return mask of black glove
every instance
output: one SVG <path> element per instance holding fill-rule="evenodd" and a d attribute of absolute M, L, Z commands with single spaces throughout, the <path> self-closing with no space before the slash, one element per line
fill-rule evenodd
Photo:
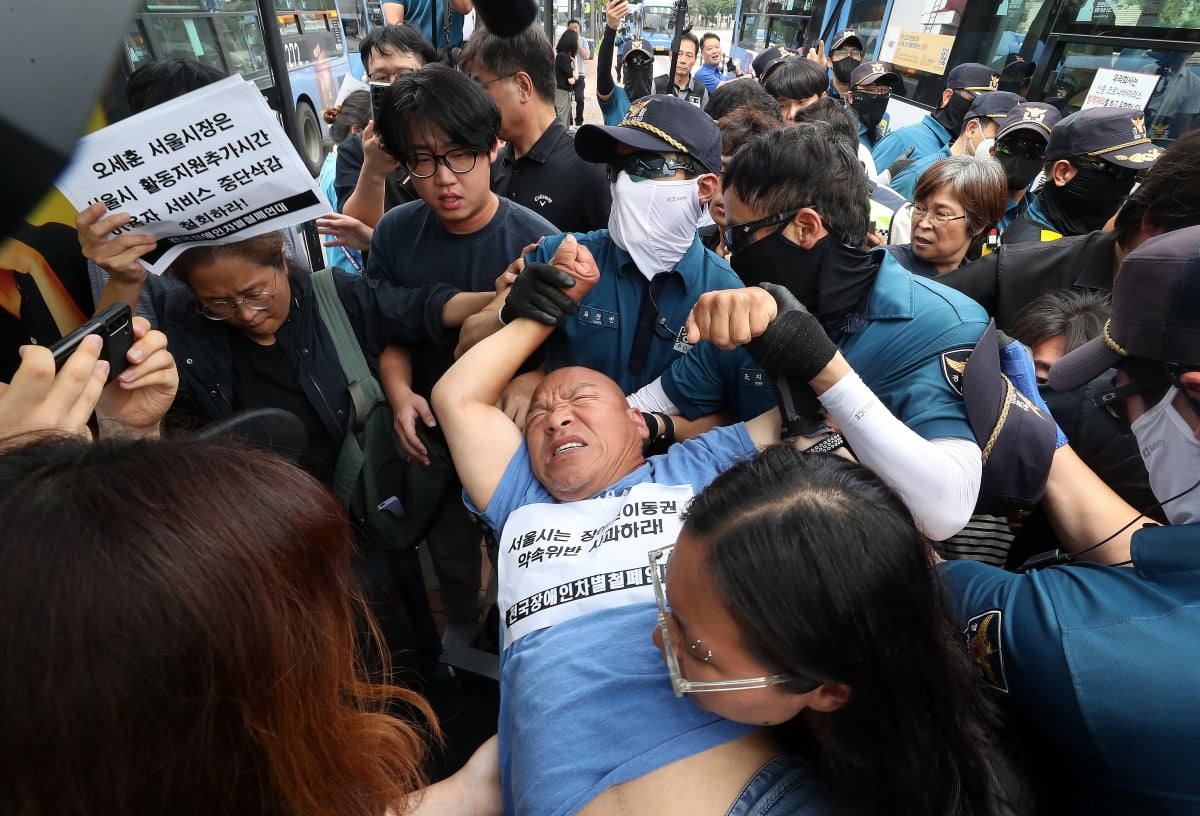
<path fill-rule="evenodd" d="M 519 317 L 526 317 L 544 325 L 564 326 L 567 316 L 577 314 L 580 305 L 562 290 L 574 287 L 576 280 L 566 272 L 549 264 L 536 262 L 527 264 L 511 287 L 500 313 L 500 320 L 506 324 Z"/>
<path fill-rule="evenodd" d="M 782 417 L 781 437 L 786 441 L 801 436 L 809 437 L 830 431 L 822 407 L 809 381 L 823 370 L 838 350 L 818 321 L 784 286 L 765 282 L 761 287 L 770 293 L 776 301 L 778 312 L 763 334 L 746 344 L 745 348 L 759 366 L 768 374 Z"/>
<path fill-rule="evenodd" d="M 915 146 L 908 149 L 905 153 L 893 161 L 893 162 L 887 169 L 890 178 L 893 179 L 903 170 L 916 162 L 911 157 L 915 151 Z"/>

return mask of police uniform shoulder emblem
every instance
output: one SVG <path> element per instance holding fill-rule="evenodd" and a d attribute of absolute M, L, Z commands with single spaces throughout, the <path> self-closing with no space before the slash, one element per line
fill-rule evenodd
<path fill-rule="evenodd" d="M 963 378 L 968 360 L 973 350 L 971 346 L 944 351 L 941 356 L 941 365 L 944 378 L 951 387 L 959 396 L 963 396 Z"/>
<path fill-rule="evenodd" d="M 963 631 L 964 642 L 970 659 L 974 662 L 982 677 L 989 685 L 1005 693 L 1009 691 L 1005 671 L 1002 638 L 1002 628 L 1003 610 L 993 608 L 971 618 Z"/>

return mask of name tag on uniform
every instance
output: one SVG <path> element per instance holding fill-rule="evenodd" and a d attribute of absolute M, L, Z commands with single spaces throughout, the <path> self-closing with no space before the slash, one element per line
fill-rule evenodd
<path fill-rule="evenodd" d="M 740 368 L 738 374 L 740 387 L 757 388 L 771 387 L 767 373 L 763 370 L 754 368 Z"/>
<path fill-rule="evenodd" d="M 577 316 L 577 321 L 590 325 L 601 326 L 613 329 L 619 328 L 619 314 L 588 306 L 581 306 Z"/>

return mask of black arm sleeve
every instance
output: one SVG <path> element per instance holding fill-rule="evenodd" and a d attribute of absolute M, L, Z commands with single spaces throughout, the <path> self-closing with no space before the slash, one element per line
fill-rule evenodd
<path fill-rule="evenodd" d="M 597 53 L 596 83 L 596 94 L 607 96 L 611 95 L 615 89 L 615 85 L 612 74 L 614 47 L 615 31 L 605 25 L 604 33 Z"/>

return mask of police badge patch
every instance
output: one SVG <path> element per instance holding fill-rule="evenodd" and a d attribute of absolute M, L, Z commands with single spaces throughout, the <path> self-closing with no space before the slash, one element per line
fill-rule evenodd
<path fill-rule="evenodd" d="M 968 360 L 973 350 L 972 346 L 954 349 L 944 352 L 941 356 L 941 364 L 944 378 L 951 387 L 959 396 L 963 396 L 963 378 Z"/>
<path fill-rule="evenodd" d="M 1005 674 L 1002 644 L 1002 610 L 994 609 L 982 613 L 970 619 L 963 631 L 964 641 L 969 656 L 976 665 L 983 679 L 990 685 L 1004 693 L 1009 691 Z"/>

